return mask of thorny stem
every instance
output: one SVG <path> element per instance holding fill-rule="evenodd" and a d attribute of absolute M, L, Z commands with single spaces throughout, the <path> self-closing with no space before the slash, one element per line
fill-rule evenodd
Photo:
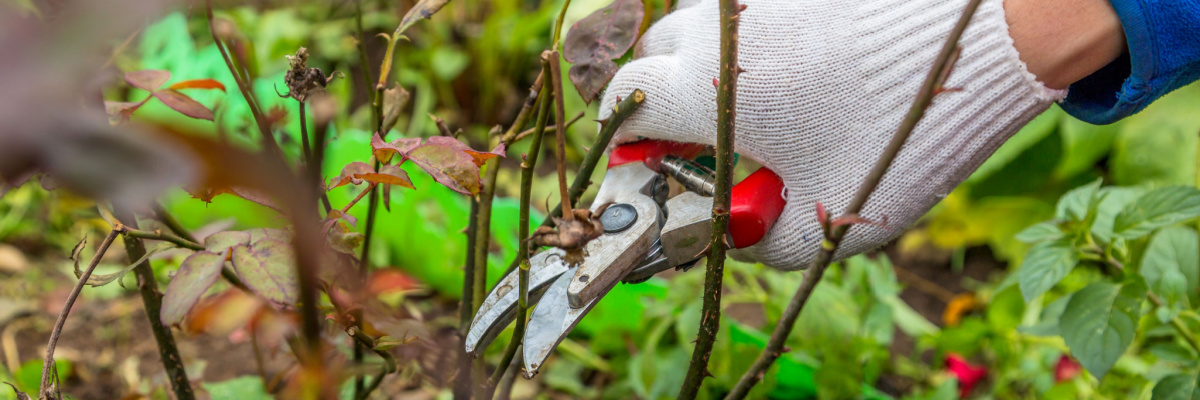
<path fill-rule="evenodd" d="M 729 245 L 726 233 L 728 225 L 731 199 L 736 111 L 736 94 L 737 78 L 741 71 L 738 61 L 738 19 L 741 8 L 737 0 L 719 0 L 720 46 L 720 58 L 719 85 L 717 89 L 717 108 L 716 177 L 712 213 L 712 231 L 709 245 L 701 321 L 690 364 L 679 394 L 678 399 L 695 399 L 704 379 L 711 375 L 708 370 L 709 359 L 720 326 L 721 299 L 726 251 Z"/>
<path fill-rule="evenodd" d="M 215 30 L 213 13 L 212 8 L 212 0 L 206 0 L 206 14 L 210 29 L 210 33 L 227 66 L 234 78 L 236 84 L 249 105 L 252 114 L 262 136 L 262 141 L 269 152 L 280 154 L 279 146 L 271 131 L 270 127 L 262 113 L 258 107 L 253 95 L 249 88 L 249 82 L 244 82 L 241 76 L 231 60 L 229 55 L 222 41 L 218 36 Z"/>
<path fill-rule="evenodd" d="M 476 221 L 478 210 L 478 199 L 471 196 L 467 230 L 465 230 L 467 249 L 463 267 L 464 278 L 463 280 L 462 295 L 459 306 L 460 320 L 458 349 L 465 349 L 467 335 L 473 316 L 472 308 L 473 298 L 472 290 L 473 286 L 473 277 Z M 471 359 L 465 351 L 456 351 L 458 376 L 454 383 L 453 392 L 454 399 L 466 399 L 470 397 L 471 382 L 467 373 L 471 365 Z"/>
<path fill-rule="evenodd" d="M 582 162 L 569 190 L 571 206 L 575 206 L 583 192 L 590 186 L 590 178 L 618 128 L 641 104 L 645 98 L 645 94 L 640 89 L 636 89 L 614 107 L 609 118 L 602 122 L 602 127 L 594 143 L 589 149 Z M 551 226 L 553 217 L 561 217 L 561 207 L 550 208 L 550 217 L 543 220 L 542 226 Z M 522 259 L 518 257 L 508 266 L 508 273 L 516 269 Z"/>
<path fill-rule="evenodd" d="M 518 311 L 513 337 L 508 346 L 490 381 L 494 383 L 499 382 L 512 361 L 524 336 L 528 311 L 529 261 L 529 219 L 534 169 L 538 160 L 543 137 L 551 110 L 551 85 L 543 85 L 538 104 L 538 116 L 529 152 L 521 165 L 520 198 L 518 226 L 518 253 L 517 258 L 520 266 L 518 271 L 519 285 Z M 543 80 L 552 79 L 553 69 L 550 64 L 552 62 L 543 57 Z"/>
<path fill-rule="evenodd" d="M 971 0 L 966 6 L 926 77 L 907 115 L 846 208 L 842 215 L 854 215 L 859 214 L 907 139 L 924 115 L 940 88 L 939 78 L 952 66 L 959 51 L 959 40 L 982 0 Z M 793 297 L 772 334 L 767 346 L 752 366 L 739 380 L 726 399 L 743 399 L 751 388 L 759 381 L 766 370 L 780 355 L 785 341 L 794 327 L 794 323 L 834 256 L 850 225 L 842 225 L 830 229 L 817 254 L 814 264 Z M 824 225 L 829 221 L 819 222 Z"/>
<path fill-rule="evenodd" d="M 100 245 L 87 268 L 83 273 L 67 298 L 51 332 L 49 340 L 46 348 L 39 391 L 39 398 L 45 398 L 50 397 L 50 379 L 53 375 L 52 369 L 55 365 L 54 354 L 56 345 L 68 315 L 83 287 L 102 258 L 123 227 L 119 225 L 111 230 Z"/>
<path fill-rule="evenodd" d="M 176 345 L 170 328 L 162 324 L 160 318 L 162 298 L 157 289 L 157 282 L 149 261 L 142 261 L 133 269 L 138 281 L 138 289 L 143 301 L 145 313 L 159 349 L 160 357 L 176 398 L 180 400 L 190 400 L 194 397 L 181 356 Z M 128 258 L 132 262 L 143 259 L 146 253 L 143 242 L 135 236 L 131 236 L 128 225 L 123 225 L 125 235 L 124 242 Z M 118 209 L 113 211 L 118 221 L 136 221 L 136 217 L 132 213 Z"/>
<path fill-rule="evenodd" d="M 568 222 L 574 220 L 566 182 L 565 147 L 565 113 L 563 101 L 563 95 L 561 74 L 559 62 L 560 57 L 558 51 L 552 50 L 549 54 L 543 53 L 544 66 L 549 66 L 555 102 L 556 144 L 556 164 L 561 200 L 561 211 Z"/>
<path fill-rule="evenodd" d="M 357 328 L 352 326 L 346 329 L 347 334 L 353 338 L 355 342 L 374 352 L 384 360 L 385 364 L 384 372 L 388 373 L 396 371 L 397 367 L 396 361 L 392 354 L 385 350 L 379 350 L 375 349 L 376 344 L 376 340 L 363 332 Z"/>

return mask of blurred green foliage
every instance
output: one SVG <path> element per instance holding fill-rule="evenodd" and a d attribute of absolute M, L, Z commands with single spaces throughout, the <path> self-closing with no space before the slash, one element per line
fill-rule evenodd
<path fill-rule="evenodd" d="M 1027 269 L 965 284 L 979 298 L 980 308 L 954 325 L 926 319 L 899 298 L 901 286 L 887 258 L 855 257 L 831 268 L 802 315 L 783 355 L 750 395 L 756 398 L 892 398 L 877 389 L 883 379 L 907 382 L 905 399 L 957 399 L 957 381 L 943 370 L 944 355 L 957 353 L 989 368 L 989 379 L 973 395 L 989 399 L 1161 398 L 1159 392 L 1196 384 L 1196 355 L 1166 323 L 1180 317 L 1191 330 L 1200 329 L 1196 246 L 1200 244 L 1193 226 L 1179 223 L 1149 230 L 1143 238 L 1123 242 L 1132 281 L 1115 280 L 1093 265 L 1077 260 L 1036 283 Z M 1094 126 L 1072 119 L 1055 106 L 1021 130 L 898 242 L 901 254 L 931 247 L 960 256 L 967 247 L 986 246 L 1013 267 L 1033 264 L 1040 251 L 1020 239 L 1052 237 L 1064 224 L 1029 228 L 1045 220 L 1089 222 L 1080 232 L 1116 244 L 1113 222 L 1124 207 L 1157 187 L 1197 184 L 1200 117 L 1200 86 L 1192 85 L 1162 99 L 1143 112 L 1114 125 Z M 442 116 L 479 149 L 490 126 L 509 123 L 530 84 L 558 3 L 519 0 L 457 1 L 409 34 L 413 41 L 399 44 L 394 77 L 414 95 L 392 136 L 423 137 L 437 134 L 427 114 Z M 570 396 L 596 398 L 670 398 L 679 389 L 699 319 L 703 275 L 693 272 L 617 287 L 585 318 L 543 370 L 541 385 Z M 327 88 L 338 103 L 324 176 L 337 176 L 342 165 L 370 158 L 367 107 L 358 64 L 352 5 L 344 2 L 308 2 L 267 9 L 241 7 L 217 12 L 246 48 L 254 91 L 264 109 L 286 114 L 279 129 L 286 154 L 298 157 L 296 102 L 275 96 L 286 65 L 283 56 L 304 45 L 314 54 L 312 65 L 350 75 Z M 409 165 L 407 169 L 417 190 L 393 190 L 389 209 L 378 217 L 370 259 L 376 267 L 401 269 L 445 297 L 458 298 L 462 283 L 468 201 Z M 216 111 L 216 124 L 185 118 L 153 101 L 140 110 L 134 119 L 158 120 L 255 147 L 251 115 L 210 36 L 203 17 L 176 12 L 147 26 L 134 46 L 115 59 L 120 70 L 165 69 L 177 80 L 215 78 L 229 91 L 188 93 Z M 732 386 L 757 355 L 803 275 L 729 261 L 724 317 L 702 396 L 715 399 Z M 1130 350 L 1103 355 L 1114 362 L 1102 380 L 1087 374 L 1056 382 L 1054 369 L 1062 354 L 1075 353 L 1060 326 L 1077 292 L 1103 298 L 1142 281 L 1167 304 L 1138 311 Z M 71 233 L 99 223 L 84 200 L 28 185 L 0 198 L 0 239 L 40 235 L 65 252 L 79 239 Z M 283 224 L 272 210 L 226 194 L 206 204 L 178 190 L 163 201 L 185 226 L 193 229 L 230 218 L 239 229 Z M 502 171 L 492 226 L 494 248 L 489 254 L 488 283 L 497 281 L 516 252 L 516 173 Z M 213 398 L 253 398 L 263 391 L 256 377 L 203 384 Z M 363 23 L 371 50 L 381 43 L 371 33 L 395 27 L 399 12 L 368 1 Z M 595 125 L 583 121 L 569 129 L 569 159 L 576 161 L 595 133 Z M 606 4 L 601 0 L 576 0 L 566 24 Z M 596 117 L 595 105 L 588 108 L 566 84 L 566 110 L 586 110 L 586 121 Z M 535 198 L 555 198 L 555 181 L 545 174 L 534 184 Z M 345 204 L 364 188 L 350 186 L 329 192 L 333 205 Z M 1092 182 L 1104 182 L 1097 201 L 1067 194 Z M 106 99 L 141 100 L 147 92 L 113 87 Z M 31 389 L 25 367 L 0 376 Z M 485 357 L 495 362 L 511 333 L 502 333 Z M 598 370 L 614 378 L 600 386 L 588 381 Z M 53 207 L 44 218 L 28 218 L 41 204 Z M 913 341 L 909 353 L 895 352 L 897 340 Z M 351 209 L 351 214 L 364 219 L 366 202 Z M 1028 285 L 1038 287 L 1035 296 L 1022 295 Z M 509 154 L 529 151 L 524 143 Z M 156 265 L 164 278 L 170 266 Z"/>

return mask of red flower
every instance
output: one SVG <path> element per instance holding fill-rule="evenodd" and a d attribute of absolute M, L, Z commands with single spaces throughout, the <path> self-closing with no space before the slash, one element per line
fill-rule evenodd
<path fill-rule="evenodd" d="M 945 363 L 948 371 L 958 378 L 960 390 L 960 398 L 965 398 L 972 390 L 977 383 L 987 376 L 987 368 L 971 364 L 962 357 L 953 353 L 949 353 L 946 357 Z"/>
<path fill-rule="evenodd" d="M 1071 380 L 1079 374 L 1082 368 L 1079 363 L 1066 354 L 1063 354 L 1058 361 L 1055 367 L 1055 383 Z"/>

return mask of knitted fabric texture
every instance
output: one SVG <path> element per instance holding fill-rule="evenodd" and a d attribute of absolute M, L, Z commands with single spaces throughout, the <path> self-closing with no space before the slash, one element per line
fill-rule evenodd
<path fill-rule="evenodd" d="M 822 202 L 835 217 L 844 210 L 904 117 L 929 69 L 964 7 L 965 0 L 742 0 L 747 7 L 740 17 L 739 63 L 743 70 L 737 86 L 736 151 L 775 171 L 785 181 L 787 206 L 767 236 L 756 245 L 732 252 L 736 259 L 755 261 L 783 270 L 805 269 L 814 258 L 823 235 L 815 217 L 815 202 Z M 1027 72 L 1009 38 L 1001 0 L 985 0 L 959 43 L 964 48 L 945 87 L 963 89 L 939 94 L 866 204 L 862 216 L 877 221 L 887 220 L 886 226 L 860 225 L 851 228 L 836 256 L 842 258 L 876 248 L 899 235 L 970 174 L 1010 136 L 1066 93 L 1047 89 Z M 616 143 L 648 138 L 714 144 L 716 133 L 716 89 L 712 83 L 720 68 L 717 0 L 680 3 L 680 8 L 653 26 L 639 42 L 638 58 L 621 68 L 602 99 L 601 118 L 607 117 L 618 96 L 640 88 L 647 94 L 644 104 L 621 126 Z"/>

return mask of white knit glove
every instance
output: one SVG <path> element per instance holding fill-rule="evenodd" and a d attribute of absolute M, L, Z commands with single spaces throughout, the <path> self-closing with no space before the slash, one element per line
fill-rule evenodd
<path fill-rule="evenodd" d="M 805 268 L 814 259 L 822 233 L 815 216 L 815 202 L 822 202 L 833 216 L 841 214 L 899 125 L 954 23 L 961 16 L 966 0 L 740 0 L 748 7 L 740 16 L 739 64 L 744 70 L 737 85 L 736 150 L 780 174 L 786 186 L 787 206 L 770 232 L 759 244 L 734 252 L 734 257 L 786 270 Z M 945 86 L 963 90 L 939 94 L 860 214 L 871 220 L 887 219 L 887 226 L 859 225 L 852 229 L 836 255 L 841 258 L 873 249 L 899 235 L 970 174 L 1008 138 L 1066 92 L 1047 89 L 1028 73 L 1010 39 L 1001 0 L 985 0 L 962 38 L 963 51 Z M 620 127 L 617 143 L 646 138 L 714 144 L 716 133 L 716 90 L 712 80 L 718 76 L 719 52 L 718 8 L 716 0 L 682 1 L 677 9 L 650 28 L 639 42 L 636 59 L 619 70 L 603 97 L 600 116 L 605 118 L 619 97 L 639 88 L 647 94 L 644 104 Z"/>

